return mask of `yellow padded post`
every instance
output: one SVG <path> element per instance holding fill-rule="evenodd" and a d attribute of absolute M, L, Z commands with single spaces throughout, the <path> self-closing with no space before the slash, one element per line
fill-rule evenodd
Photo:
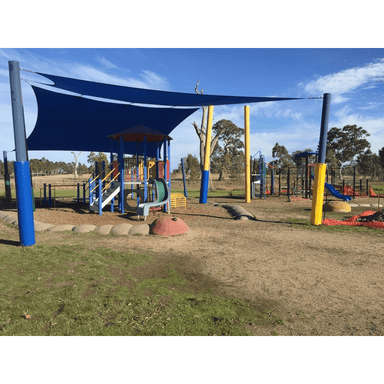
<path fill-rule="evenodd" d="M 244 137 L 245 147 L 245 200 L 246 204 L 251 202 L 250 191 L 251 180 L 250 179 L 250 111 L 249 106 L 244 106 L 244 125 L 245 133 Z"/>
<path fill-rule="evenodd" d="M 326 163 L 317 163 L 315 170 L 315 176 L 313 190 L 312 206 L 311 215 L 311 224 L 316 225 L 321 225 L 322 221 L 323 206 L 325 181 L 326 173 Z"/>

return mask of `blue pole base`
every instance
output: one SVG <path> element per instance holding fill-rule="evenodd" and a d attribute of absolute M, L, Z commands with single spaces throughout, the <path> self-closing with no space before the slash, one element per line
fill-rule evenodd
<path fill-rule="evenodd" d="M 14 164 L 17 206 L 18 212 L 18 221 L 20 242 L 22 246 L 31 246 L 35 244 L 35 237 L 33 211 L 30 171 L 29 161 L 16 161 Z"/>
<path fill-rule="evenodd" d="M 202 173 L 201 183 L 200 194 L 200 198 L 199 202 L 204 204 L 207 203 L 208 188 L 209 182 L 209 171 L 204 170 Z"/>

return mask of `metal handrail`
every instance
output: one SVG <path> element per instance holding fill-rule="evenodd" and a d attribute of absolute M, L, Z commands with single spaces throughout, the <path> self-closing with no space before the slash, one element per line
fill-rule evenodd
<path fill-rule="evenodd" d="M 118 169 L 119 163 L 104 177 L 106 178 L 102 179 L 102 183 L 117 167 Z M 105 170 L 104 170 L 92 180 L 89 183 L 89 185 L 94 182 L 94 181 L 100 177 Z M 96 187 L 92 189 L 89 193 L 92 193 L 97 187 L 98 189 L 98 186 L 94 186 Z M 114 179 L 110 181 L 112 182 L 115 178 Z M 117 173 L 120 174 L 120 173 L 121 172 Z M 108 186 L 110 184 L 109 182 Z"/>
<path fill-rule="evenodd" d="M 103 193 L 109 186 L 120 174 L 120 172 L 107 184 L 106 185 L 102 190 Z"/>
<path fill-rule="evenodd" d="M 106 178 L 119 166 L 117 166 L 111 170 L 104 178 L 103 180 L 102 178 L 102 182 L 105 182 L 103 181 L 107 179 Z"/>
<path fill-rule="evenodd" d="M 105 173 L 105 169 L 103 170 L 92 180 L 91 179 L 91 183 L 93 182 L 103 174 L 104 171 Z M 119 163 L 118 163 L 116 167 L 114 168 L 113 169 L 108 175 L 110 175 L 110 174 L 114 169 L 118 167 Z M 106 179 L 102 180 L 103 181 Z"/>

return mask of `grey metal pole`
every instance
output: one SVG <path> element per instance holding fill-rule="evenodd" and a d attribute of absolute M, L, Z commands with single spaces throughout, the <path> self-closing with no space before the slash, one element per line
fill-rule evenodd
<path fill-rule="evenodd" d="M 11 90 L 12 112 L 13 116 L 14 134 L 15 141 L 16 161 L 20 162 L 23 161 L 27 161 L 26 142 L 25 132 L 24 125 L 23 108 L 22 101 L 21 84 L 19 63 L 15 61 L 9 61 L 10 84 Z"/>
<path fill-rule="evenodd" d="M 329 116 L 330 110 L 331 98 L 331 94 L 326 92 L 323 96 L 323 105 L 321 122 L 320 141 L 319 139 L 318 163 L 325 163 L 326 153 L 327 136 Z"/>

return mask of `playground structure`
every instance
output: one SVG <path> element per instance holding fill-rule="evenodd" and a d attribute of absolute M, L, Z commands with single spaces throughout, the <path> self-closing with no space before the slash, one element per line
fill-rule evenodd
<path fill-rule="evenodd" d="M 104 161 L 100 170 L 97 163 L 95 163 L 95 174 L 89 180 L 89 210 L 97 213 L 102 216 L 102 211 L 105 206 L 110 203 L 112 213 L 114 210 L 114 200 L 117 195 L 118 199 L 118 208 L 121 213 L 130 210 L 135 209 L 138 215 L 148 216 L 149 208 L 164 207 L 164 211 L 170 213 L 169 199 L 171 186 L 170 181 L 169 167 L 170 137 L 147 127 L 141 126 L 131 128 L 109 136 L 111 139 L 119 142 L 119 151 L 116 162 L 114 153 L 111 150 L 110 159 L 110 170 L 107 174 Z M 123 141 L 130 141 L 143 142 L 144 154 L 140 162 L 138 150 L 135 157 L 136 163 L 134 168 L 131 159 L 125 159 L 123 149 Z M 147 142 L 156 142 L 156 161 L 151 161 L 147 156 Z M 164 149 L 162 173 L 165 178 L 160 177 L 160 143 L 163 143 Z M 156 177 L 155 188 L 150 189 L 150 181 L 149 177 L 151 173 Z M 136 195 L 136 207 L 133 207 L 127 203 L 128 195 L 133 199 Z M 125 184 L 130 185 L 132 188 L 125 188 Z M 164 168 L 168 171 L 164 173 Z"/>
<path fill-rule="evenodd" d="M 50 87 L 77 93 L 77 96 L 60 93 L 32 85 L 38 104 L 38 118 L 34 129 L 27 140 L 25 136 L 25 123 L 21 92 L 21 83 L 19 62 L 9 61 L 12 109 L 16 151 L 15 176 L 17 197 L 20 241 L 23 246 L 29 246 L 35 243 L 32 205 L 33 195 L 28 157 L 27 144 L 29 150 L 96 150 L 102 152 L 110 151 L 112 164 L 114 153 L 118 153 L 118 172 L 103 191 L 101 173 L 89 182 L 89 205 L 95 207 L 101 216 L 103 205 L 118 196 L 118 208 L 122 214 L 125 208 L 124 177 L 124 154 L 144 155 L 143 175 L 147 175 L 147 156 L 155 156 L 159 162 L 160 144 L 163 143 L 165 167 L 170 156 L 170 132 L 197 109 L 192 107 L 209 105 L 208 111 L 205 152 L 200 192 L 200 203 L 207 203 L 210 148 L 214 105 L 237 104 L 272 101 L 293 100 L 300 98 L 258 97 L 241 97 L 212 95 L 188 94 L 139 89 L 92 82 L 35 72 L 51 81 Z M 316 166 L 311 221 L 315 225 L 321 224 L 325 172 L 326 168 L 325 159 L 326 143 L 331 95 L 325 92 L 323 99 L 318 162 Z M 251 192 L 250 151 L 250 116 L 249 105 L 244 105 L 245 154 L 245 202 L 250 203 Z M 82 97 L 83 95 L 129 102 L 126 104 L 106 103 Z M 148 204 L 148 183 L 145 177 L 143 181 L 130 181 L 138 184 L 143 183 L 143 204 Z M 139 107 L 132 103 L 162 105 L 169 108 Z M 165 182 L 169 197 L 171 186 L 169 177 Z M 124 127 L 124 131 L 113 133 L 113 127 Z M 118 141 L 118 150 L 114 149 L 113 141 Z M 166 212 L 168 203 L 162 200 L 162 204 Z M 109 144 L 107 138 L 111 139 Z"/>
<path fill-rule="evenodd" d="M 259 150 L 254 156 L 252 156 L 250 160 L 251 164 L 250 169 L 251 175 L 251 198 L 259 197 L 265 199 L 266 189 L 266 168 L 265 157 Z M 257 154 L 259 157 L 257 162 L 256 158 Z"/>
<path fill-rule="evenodd" d="M 289 166 L 284 169 L 275 168 L 271 165 L 266 163 L 263 156 L 259 150 L 251 159 L 251 198 L 259 197 L 264 199 L 266 195 L 274 195 L 276 190 L 279 196 L 286 195 L 289 201 L 296 201 L 302 199 L 310 199 L 313 194 L 313 182 L 314 178 L 315 164 L 309 163 L 309 157 L 313 156 L 317 156 L 317 152 L 304 152 L 294 155 L 298 164 L 296 167 Z M 343 168 L 344 174 L 348 174 L 341 178 L 342 170 L 335 168 L 327 168 L 325 175 L 325 181 L 324 185 L 326 198 L 332 196 L 342 200 L 347 201 L 357 197 L 377 197 L 369 183 L 371 180 L 361 177 L 357 178 L 356 166 L 350 168 Z M 299 160 L 305 158 L 304 164 Z M 259 153 L 259 159 L 255 158 Z"/>

